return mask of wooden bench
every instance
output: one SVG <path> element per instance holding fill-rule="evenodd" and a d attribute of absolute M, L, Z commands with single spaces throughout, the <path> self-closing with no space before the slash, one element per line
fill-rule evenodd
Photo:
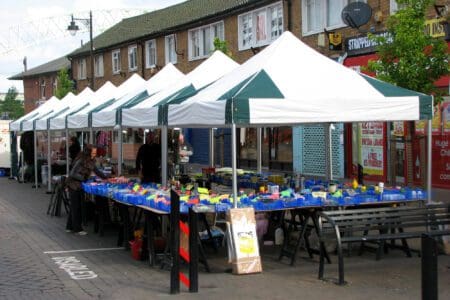
<path fill-rule="evenodd" d="M 425 233 L 433 237 L 450 235 L 450 228 L 445 225 L 450 225 L 450 204 L 434 204 L 430 205 L 418 206 L 411 207 L 407 206 L 397 207 L 370 208 L 354 209 L 318 212 L 320 248 L 320 254 L 319 279 L 323 279 L 324 269 L 324 259 L 326 256 L 325 243 L 331 241 L 336 241 L 337 247 L 339 279 L 337 283 L 341 285 L 345 284 L 344 277 L 344 268 L 342 244 L 358 242 L 362 244 L 365 242 L 378 242 L 378 258 L 385 245 L 386 241 L 402 240 L 402 244 L 401 248 L 411 257 L 406 239 L 419 238 Z"/>

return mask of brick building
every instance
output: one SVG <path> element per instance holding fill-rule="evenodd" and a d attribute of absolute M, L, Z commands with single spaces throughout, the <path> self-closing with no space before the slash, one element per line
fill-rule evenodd
<path fill-rule="evenodd" d="M 94 39 L 95 72 L 94 91 L 108 80 L 117 86 L 136 72 L 147 80 L 167 63 L 171 62 L 184 73 L 191 71 L 211 53 L 213 39 L 217 37 L 226 42 L 234 60 L 241 64 L 278 37 L 283 31 L 288 30 L 318 51 L 355 69 L 360 70 L 374 54 L 375 48 L 367 39 L 367 32 L 383 34 L 386 18 L 399 8 L 395 0 L 374 0 L 358 1 L 366 3 L 372 12 L 368 21 L 357 29 L 348 26 L 341 20 L 341 11 L 347 4 L 357 1 L 347 0 L 326 1 L 322 0 L 311 1 L 305 0 L 191 0 L 166 8 L 123 20 Z M 301 165 L 296 166 L 295 157 L 303 155 L 302 164 L 309 163 L 305 158 L 307 146 L 304 142 L 301 150 L 292 145 L 293 140 L 311 135 L 322 136 L 323 132 L 317 127 L 296 129 L 295 127 L 266 128 L 263 146 L 263 165 L 271 169 L 275 168 L 284 171 L 291 171 L 294 164 L 294 170 L 305 174 L 305 168 Z M 338 164 L 332 170 L 339 170 L 338 177 L 352 175 L 354 162 L 351 160 L 353 131 L 351 125 L 342 126 L 336 137 L 336 143 L 346 155 L 336 160 Z M 86 44 L 69 55 L 72 65 L 73 75 L 79 92 L 89 84 L 90 64 L 89 53 L 90 45 Z M 255 162 L 254 143 L 243 142 L 239 154 L 241 167 L 253 167 Z M 444 33 L 437 17 L 437 11 L 431 8 L 428 14 L 430 21 L 430 33 L 440 38 Z M 373 178 L 389 181 L 388 173 L 393 173 L 385 168 L 381 176 Z M 404 173 L 404 183 L 412 182 L 410 169 Z M 252 129 L 239 132 L 251 139 L 255 137 Z M 448 78 L 442 78 L 442 89 L 448 89 Z M 222 145 L 227 144 L 226 140 L 227 132 L 222 132 Z M 313 151 L 309 160 L 317 160 L 317 152 Z M 412 154 L 403 157 L 410 165 Z M 193 146 L 197 149 L 208 148 L 201 144 Z M 341 143 L 339 135 L 344 136 L 347 143 Z M 437 4 L 450 5 L 449 1 L 445 0 Z M 192 134 L 194 140 L 203 133 Z M 384 129 L 384 140 L 389 143 L 385 134 L 387 129 Z M 412 149 L 406 147 L 405 152 L 411 153 Z M 386 159 L 387 147 L 382 150 Z M 198 160 L 203 163 L 207 162 L 204 157 Z M 319 170 L 318 175 L 325 170 Z"/>
<path fill-rule="evenodd" d="M 23 72 L 8 78 L 11 80 L 23 80 L 24 92 L 24 109 L 26 114 L 36 108 L 43 101 L 47 100 L 53 96 L 57 87 L 57 73 L 64 68 L 68 69 L 70 75 L 70 69 L 71 65 L 67 57 L 64 56 Z"/>

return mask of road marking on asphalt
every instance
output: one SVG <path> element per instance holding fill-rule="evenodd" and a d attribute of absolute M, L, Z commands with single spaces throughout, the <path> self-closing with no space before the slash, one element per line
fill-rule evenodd
<path fill-rule="evenodd" d="M 66 257 L 52 257 L 52 260 L 58 265 L 60 269 L 62 269 L 67 272 L 72 279 L 76 280 L 93 279 L 99 276 L 94 272 L 89 270 L 87 266 L 81 263 L 82 262 L 73 256 L 68 256 Z"/>
<path fill-rule="evenodd" d="M 121 247 L 117 247 L 113 248 L 100 248 L 82 249 L 67 250 L 55 251 L 45 251 L 42 253 L 47 254 L 56 254 L 67 253 L 82 252 L 99 251 L 118 250 L 122 250 L 125 248 Z"/>

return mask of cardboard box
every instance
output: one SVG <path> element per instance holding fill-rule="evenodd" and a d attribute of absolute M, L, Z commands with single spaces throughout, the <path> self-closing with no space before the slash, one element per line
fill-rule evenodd
<path fill-rule="evenodd" d="M 260 257 L 253 257 L 251 258 L 241 259 L 237 261 L 232 262 L 232 273 L 238 275 L 246 274 L 261 273 L 262 271 L 262 266 L 261 262 Z"/>

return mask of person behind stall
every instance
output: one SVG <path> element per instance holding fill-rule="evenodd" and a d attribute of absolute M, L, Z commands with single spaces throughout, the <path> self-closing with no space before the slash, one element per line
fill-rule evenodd
<path fill-rule="evenodd" d="M 70 163 L 70 167 L 72 167 L 76 157 L 78 156 L 81 150 L 81 147 L 77 137 L 73 136 L 70 139 L 69 153 Z"/>
<path fill-rule="evenodd" d="M 150 131 L 146 137 L 146 142 L 139 149 L 136 158 L 136 169 L 139 174 L 140 171 L 141 179 L 141 183 L 161 183 L 160 165 L 161 167 L 161 148 L 159 142 L 159 137 L 154 133 Z"/>
<path fill-rule="evenodd" d="M 86 181 L 90 177 L 92 172 L 103 179 L 108 178 L 95 166 L 96 148 L 91 147 L 93 145 L 86 145 L 76 158 L 72 169 L 69 173 L 66 183 L 69 191 L 70 209 L 66 226 L 66 232 L 73 232 L 79 235 L 85 235 L 88 233 L 82 229 L 81 209 L 82 195 L 83 195 L 82 186 L 82 182 Z"/>
<path fill-rule="evenodd" d="M 178 138 L 178 147 L 179 163 L 183 166 L 189 162 L 189 158 L 194 152 L 191 145 L 185 140 L 184 136 L 181 132 Z M 182 173 L 186 173 L 184 169 Z"/>

